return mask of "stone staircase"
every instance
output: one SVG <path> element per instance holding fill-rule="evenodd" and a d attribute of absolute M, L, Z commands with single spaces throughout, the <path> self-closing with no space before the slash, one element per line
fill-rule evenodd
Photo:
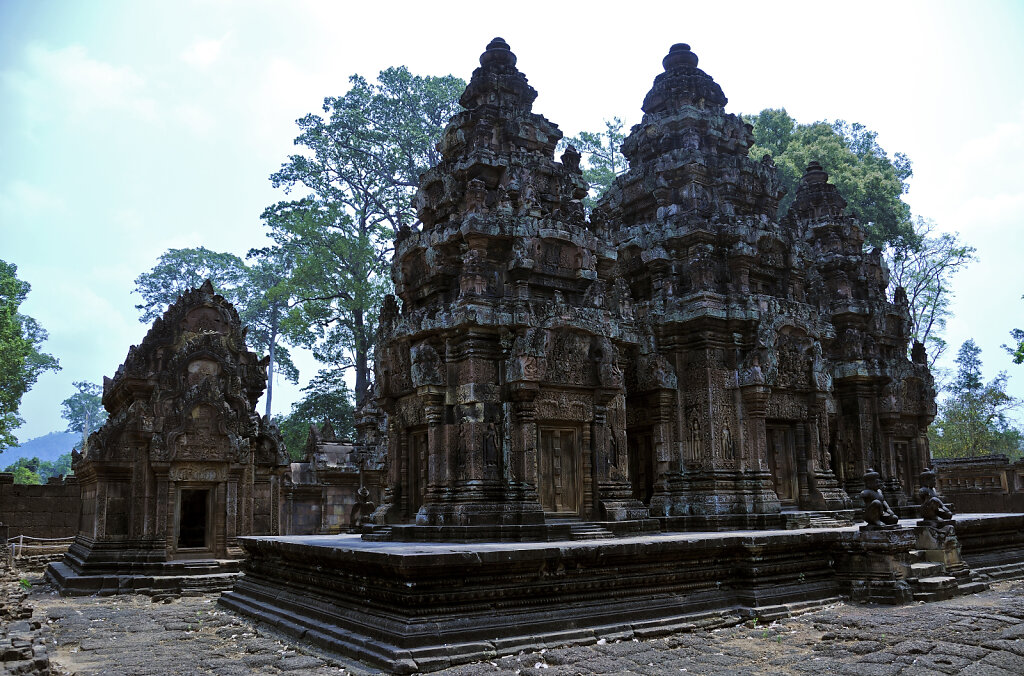
<path fill-rule="evenodd" d="M 555 515 L 546 515 L 545 519 L 545 523 L 549 525 L 568 525 L 570 532 L 570 540 L 574 541 L 608 539 L 616 537 L 613 533 L 599 524 L 591 522 L 585 522 L 578 518 Z"/>
<path fill-rule="evenodd" d="M 782 515 L 786 530 L 802 529 L 821 529 L 846 527 L 854 525 L 854 510 L 829 511 L 828 512 L 810 511 L 783 511 Z"/>
<path fill-rule="evenodd" d="M 613 538 L 613 533 L 597 524 L 580 522 L 580 523 L 570 523 L 571 540 L 593 540 Z"/>
<path fill-rule="evenodd" d="M 914 600 L 927 602 L 943 600 L 959 595 L 976 593 L 987 588 L 987 583 L 972 580 L 970 574 L 966 569 L 958 574 L 953 571 L 947 571 L 945 565 L 939 562 L 927 561 L 925 550 L 910 550 L 911 562 L 908 567 L 906 580 L 912 591 Z"/>

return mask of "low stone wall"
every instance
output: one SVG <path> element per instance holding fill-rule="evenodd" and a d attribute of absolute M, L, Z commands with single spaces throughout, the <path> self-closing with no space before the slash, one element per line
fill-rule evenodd
<path fill-rule="evenodd" d="M 937 485 L 939 492 L 947 502 L 952 502 L 957 513 L 1024 513 L 1024 462 L 1011 462 L 1006 455 L 989 455 L 967 458 L 945 459 L 933 459 L 933 464 L 938 473 Z"/>
<path fill-rule="evenodd" d="M 78 531 L 81 506 L 80 486 L 77 477 L 52 478 L 46 485 L 15 485 L 13 473 L 0 473 L 0 521 L 8 527 L 11 538 L 22 535 L 38 538 L 57 538 L 75 536 Z"/>

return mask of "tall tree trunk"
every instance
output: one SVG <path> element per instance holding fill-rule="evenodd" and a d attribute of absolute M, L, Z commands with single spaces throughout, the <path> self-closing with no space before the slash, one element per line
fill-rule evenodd
<path fill-rule="evenodd" d="M 355 309 L 353 312 L 354 324 L 356 380 L 355 387 L 355 398 L 357 407 L 362 404 L 368 389 L 368 355 L 366 335 L 366 328 L 362 309 Z"/>
<path fill-rule="evenodd" d="M 278 320 L 275 312 L 271 321 L 271 325 L 269 335 L 269 345 L 268 350 L 269 354 L 267 392 L 265 415 L 269 421 L 271 418 L 271 410 L 274 368 L 275 360 L 275 350 L 278 325 Z"/>
<path fill-rule="evenodd" d="M 266 419 L 270 421 L 270 403 L 273 396 L 273 351 L 274 345 L 278 340 L 278 318 L 274 317 L 270 322 L 270 337 L 269 341 L 270 345 L 268 349 L 270 357 L 270 361 L 266 366 Z"/>

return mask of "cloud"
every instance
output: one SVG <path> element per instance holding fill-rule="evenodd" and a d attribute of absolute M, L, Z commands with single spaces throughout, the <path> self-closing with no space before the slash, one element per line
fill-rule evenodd
<path fill-rule="evenodd" d="M 217 61 L 220 57 L 224 47 L 230 35 L 230 33 L 219 39 L 201 39 L 194 42 L 181 53 L 180 58 L 188 64 L 200 69 L 205 69 Z"/>
<path fill-rule="evenodd" d="M 4 186 L 0 193 L 0 218 L 5 221 L 16 218 L 37 216 L 46 213 L 61 213 L 66 211 L 64 200 L 60 197 L 21 179 L 17 179 Z"/>
<path fill-rule="evenodd" d="M 214 117 L 203 107 L 193 104 L 182 103 L 175 106 L 173 112 L 175 119 L 192 132 L 199 134 L 205 134 L 213 128 L 214 124 Z"/>
<path fill-rule="evenodd" d="M 30 119 L 50 120 L 59 117 L 77 119 L 97 113 L 117 110 L 142 119 L 153 120 L 158 116 L 156 102 L 145 93 L 146 80 L 131 67 L 114 65 L 91 57 L 83 46 L 75 45 L 55 50 L 34 42 L 27 46 L 25 53 L 25 68 L 21 70 L 8 69 L 0 73 L 0 81 L 21 100 Z"/>

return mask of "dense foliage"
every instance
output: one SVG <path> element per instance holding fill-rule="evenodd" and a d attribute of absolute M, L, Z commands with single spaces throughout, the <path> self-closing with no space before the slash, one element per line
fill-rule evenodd
<path fill-rule="evenodd" d="M 402 67 L 382 70 L 375 83 L 357 75 L 351 77 L 351 89 L 343 96 L 324 99 L 323 115 L 309 114 L 297 121 L 301 133 L 294 142 L 304 150 L 291 156 L 271 178 L 273 186 L 304 193 L 299 199 L 281 202 L 267 208 L 263 215 L 271 237 L 293 261 L 291 289 L 299 304 L 298 324 L 311 328 L 305 339 L 319 361 L 355 371 L 355 394 L 359 400 L 369 392 L 372 352 L 380 301 L 390 289 L 389 268 L 393 240 L 399 229 L 416 225 L 416 214 L 411 202 L 421 172 L 440 161 L 437 145 L 447 121 L 460 109 L 458 99 L 466 83 L 455 77 L 419 77 Z"/>
<path fill-rule="evenodd" d="M 885 251 L 885 259 L 890 272 L 890 288 L 903 287 L 907 293 L 912 321 L 911 337 L 928 347 L 929 365 L 934 368 L 937 361 L 946 351 L 947 344 L 941 335 L 951 314 L 949 305 L 953 297 L 952 277 L 976 258 L 975 249 L 962 243 L 958 234 L 937 233 L 933 221 L 918 217 L 914 221 L 915 245 L 888 246 Z"/>
<path fill-rule="evenodd" d="M 19 484 L 25 484 L 34 485 L 45 484 L 50 478 L 70 475 L 72 473 L 71 466 L 71 453 L 65 453 L 53 462 L 41 461 L 38 457 L 18 459 L 15 463 L 7 466 L 3 471 L 14 474 L 14 483 Z"/>
<path fill-rule="evenodd" d="M 302 391 L 306 393 L 303 398 L 293 404 L 291 413 L 277 422 L 285 441 L 289 453 L 293 460 L 298 460 L 302 457 L 310 426 L 315 424 L 318 428 L 326 422 L 330 422 L 338 438 L 354 438 L 353 416 L 354 410 L 352 394 L 344 380 L 342 369 L 326 369 L 320 371 Z"/>
<path fill-rule="evenodd" d="M 18 413 L 22 397 L 31 388 L 42 373 L 48 370 L 60 370 L 58 360 L 38 349 L 48 335 L 32 317 L 19 313 L 19 308 L 26 298 L 31 288 L 29 284 L 17 278 L 17 267 L 0 259 L 0 450 L 18 443 L 13 431 L 23 422 Z"/>
<path fill-rule="evenodd" d="M 65 431 L 81 434 L 81 440 L 77 447 L 86 451 L 89 436 L 92 432 L 100 428 L 109 416 L 102 403 L 102 394 L 103 390 L 101 386 L 83 381 L 77 381 L 72 384 L 78 391 L 62 402 L 62 418 L 69 423 Z"/>
<path fill-rule="evenodd" d="M 785 213 L 793 202 L 799 182 L 811 160 L 819 162 L 847 201 L 849 211 L 855 214 L 865 229 L 869 246 L 913 247 L 917 241 L 912 222 L 910 208 L 903 200 L 912 172 L 910 159 L 898 152 L 891 159 L 877 142 L 877 133 L 858 123 L 849 124 L 841 120 L 800 124 L 783 109 L 766 109 L 754 116 L 744 116 L 745 120 L 753 125 L 754 145 L 750 150 L 751 157 L 759 158 L 767 153 L 774 159 L 781 181 L 788 191 L 780 204 L 780 213 Z"/>
<path fill-rule="evenodd" d="M 246 342 L 251 349 L 269 354 L 266 414 L 270 416 L 275 369 L 290 382 L 297 383 L 299 374 L 283 341 L 289 339 L 286 331 L 290 302 L 288 281 L 290 260 L 281 250 L 274 248 L 251 250 L 247 256 L 252 262 L 251 266 L 235 255 L 200 248 L 168 249 L 161 255 L 153 269 L 137 276 L 135 292 L 142 296 L 144 302 L 135 307 L 141 311 L 140 322 L 150 323 L 165 312 L 184 292 L 199 287 L 209 278 L 216 292 L 234 304 L 243 325 L 247 327 Z"/>
<path fill-rule="evenodd" d="M 971 339 L 961 345 L 955 360 L 958 366 L 956 377 L 949 389 L 949 397 L 939 405 L 938 415 L 929 430 L 932 456 L 941 458 L 968 457 L 998 453 L 1018 458 L 1024 451 L 1024 434 L 1011 423 L 1009 413 L 1021 406 L 1022 402 L 1006 393 L 1007 373 L 1001 372 L 990 382 L 984 383 L 981 376 L 981 350 Z"/>

